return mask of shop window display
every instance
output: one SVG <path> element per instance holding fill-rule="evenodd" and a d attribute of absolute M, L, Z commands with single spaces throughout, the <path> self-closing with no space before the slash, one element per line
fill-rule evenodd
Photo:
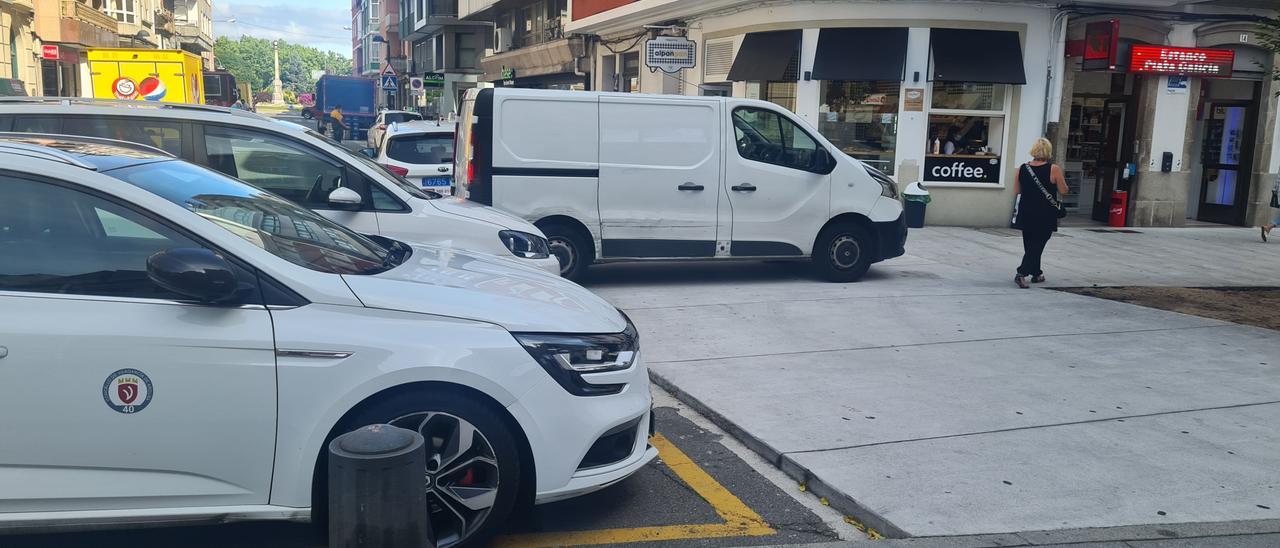
<path fill-rule="evenodd" d="M 924 144 L 926 152 L 924 180 L 932 182 L 982 183 L 1000 184 L 1002 158 L 1005 152 L 1004 141 L 1007 85 L 974 83 L 934 82 L 928 119 L 928 137 Z"/>
<path fill-rule="evenodd" d="M 894 175 L 898 127 L 899 94 L 901 86 L 900 82 L 869 82 L 823 81 L 821 93 L 822 103 L 819 108 L 819 132 L 847 154 L 868 164 L 889 175 Z"/>

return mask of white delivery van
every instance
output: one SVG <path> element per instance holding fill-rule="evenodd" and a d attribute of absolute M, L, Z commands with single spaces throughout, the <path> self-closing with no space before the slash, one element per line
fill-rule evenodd
<path fill-rule="evenodd" d="M 872 263 L 904 254 L 906 228 L 895 184 L 888 176 L 845 155 L 794 114 L 772 103 L 735 98 L 490 88 L 469 91 L 463 102 L 457 134 L 454 195 L 501 209 L 531 221 L 545 233 L 566 277 L 576 278 L 593 262 L 659 259 L 811 259 L 822 276 L 833 281 L 858 281 Z"/>

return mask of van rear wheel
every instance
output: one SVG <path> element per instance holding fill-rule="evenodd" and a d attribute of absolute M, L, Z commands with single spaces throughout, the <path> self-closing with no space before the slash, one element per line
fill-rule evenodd
<path fill-rule="evenodd" d="M 813 261 L 818 274 L 829 281 L 836 282 L 856 282 L 865 275 L 873 261 L 875 252 L 874 242 L 867 230 L 857 224 L 849 223 L 843 223 L 830 226 L 823 230 L 818 239 L 813 252 Z"/>
<path fill-rule="evenodd" d="M 550 251 L 560 261 L 560 272 L 562 277 L 572 280 L 579 280 L 585 272 L 588 266 L 594 259 L 594 252 L 589 238 L 583 235 L 582 231 L 566 223 L 558 222 L 553 222 L 538 226 L 547 237 Z"/>

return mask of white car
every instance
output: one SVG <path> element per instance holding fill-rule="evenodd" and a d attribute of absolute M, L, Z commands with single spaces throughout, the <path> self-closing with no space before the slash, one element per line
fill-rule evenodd
<path fill-rule="evenodd" d="M 610 304 L 571 282 L 482 254 L 362 236 L 311 211 L 212 170 L 172 158 L 157 150 L 79 137 L 45 138 L 2 136 L 0 145 L 0 355 L 4 442 L 0 444 L 0 532 L 44 532 L 56 529 L 257 519 L 302 520 L 326 514 L 326 442 L 366 424 L 387 423 L 418 431 L 425 437 L 429 463 L 424 473 L 435 546 L 481 545 L 501 527 L 518 500 L 554 501 L 590 492 L 623 480 L 657 456 L 647 442 L 651 420 L 649 383 L 633 324 Z"/>
<path fill-rule="evenodd" d="M 451 195 L 454 155 L 454 136 L 456 124 L 451 123 L 422 121 L 393 124 L 387 128 L 385 137 L 377 148 L 362 151 L 391 171 L 413 182 L 419 182 L 424 189 L 446 196 Z"/>
<path fill-rule="evenodd" d="M 374 122 L 367 132 L 367 146 L 371 148 L 375 148 L 379 145 L 386 130 L 391 124 L 413 121 L 419 121 L 424 119 L 419 113 L 400 110 L 385 110 L 380 111 Z"/>
<path fill-rule="evenodd" d="M 442 197 L 392 174 L 366 157 L 306 127 L 244 111 L 210 106 L 131 101 L 126 102 L 89 99 L 24 97 L 0 99 L 0 132 L 67 134 L 131 141 L 160 148 L 188 161 L 211 168 L 293 201 L 363 234 L 374 234 L 408 242 L 437 244 L 495 255 L 551 273 L 560 273 L 559 261 L 550 252 L 545 236 L 529 222 L 493 208 Z"/>

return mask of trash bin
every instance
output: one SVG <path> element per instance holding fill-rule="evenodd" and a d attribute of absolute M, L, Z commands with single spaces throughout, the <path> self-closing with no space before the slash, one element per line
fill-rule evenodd
<path fill-rule="evenodd" d="M 1113 227 L 1122 227 L 1126 226 L 1126 222 L 1128 202 L 1128 192 L 1121 190 L 1116 190 L 1112 193 L 1109 211 L 1108 222 L 1108 226 Z"/>
<path fill-rule="evenodd" d="M 931 197 L 926 187 L 919 182 L 912 182 L 903 192 L 906 223 L 909 228 L 923 228 L 927 204 L 931 202 Z"/>

